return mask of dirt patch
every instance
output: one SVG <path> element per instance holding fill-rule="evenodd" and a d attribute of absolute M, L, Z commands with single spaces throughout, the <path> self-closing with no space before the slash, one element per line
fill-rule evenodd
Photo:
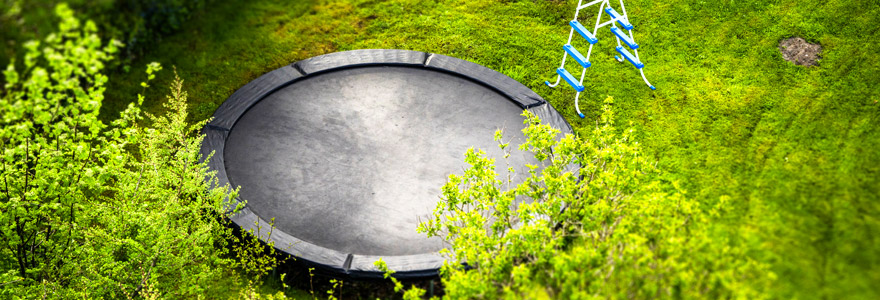
<path fill-rule="evenodd" d="M 793 37 L 781 41 L 778 47 L 781 52 L 784 59 L 797 65 L 806 66 L 814 66 L 818 64 L 817 61 L 822 49 L 821 45 L 810 43 L 799 37 Z"/>

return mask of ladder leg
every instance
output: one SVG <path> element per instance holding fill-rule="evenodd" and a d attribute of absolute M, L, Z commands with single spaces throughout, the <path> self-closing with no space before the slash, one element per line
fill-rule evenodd
<path fill-rule="evenodd" d="M 604 6 L 607 5 L 610 9 L 610 3 L 606 3 L 609 1 L 606 1 L 601 7 L 600 5 L 599 17 L 597 17 L 596 27 L 594 31 L 598 30 L 599 21 L 601 20 L 601 16 L 603 11 L 604 11 Z M 619 62 L 623 62 L 624 58 L 618 55 L 615 55 L 614 58 Z M 619 38 L 615 36 L 618 46 L 621 46 Z M 611 26 L 612 28 L 616 28 L 616 26 L 612 21 Z M 626 14 L 624 9 L 624 15 Z M 622 0 L 621 0 L 621 4 L 622 4 Z"/>
<path fill-rule="evenodd" d="M 560 82 L 561 76 L 557 74 L 557 78 L 555 82 L 556 83 L 550 84 L 550 82 L 549 81 L 545 81 L 545 85 L 552 88 L 556 87 Z M 564 52 L 560 67 L 560 68 L 564 68 L 568 53 Z M 570 31 L 568 42 L 567 44 L 570 44 L 573 36 L 574 31 L 573 27 Z M 575 20 L 577 17 L 577 13 L 576 11 Z"/>
<path fill-rule="evenodd" d="M 579 92 L 577 92 L 575 100 L 575 107 L 579 117 L 581 118 L 585 118 L 585 115 L 580 111 L 578 103 L 579 97 L 581 93 Z"/>
<path fill-rule="evenodd" d="M 643 68 L 640 68 L 639 70 L 642 77 L 644 81 L 649 87 L 652 90 L 656 90 L 655 86 L 652 85 L 647 79 L 644 73 Z M 634 53 L 637 60 L 641 61 L 639 57 L 638 50 L 634 50 Z M 630 31 L 630 36 L 634 36 L 632 34 L 632 31 Z"/>
<path fill-rule="evenodd" d="M 624 19 L 628 20 L 628 16 L 625 8 L 623 0 L 620 0 L 621 10 L 623 14 Z"/>
<path fill-rule="evenodd" d="M 619 55 L 615 55 L 614 57 L 618 62 L 622 63 L 624 61 L 624 57 L 623 57 Z M 620 43 L 618 39 L 618 44 L 620 44 Z"/>
<path fill-rule="evenodd" d="M 555 83 L 552 84 L 551 85 L 549 81 L 545 81 L 545 85 L 546 85 L 552 88 L 557 86 L 560 82 L 561 76 L 557 75 L 557 79 L 556 79 Z"/>
<path fill-rule="evenodd" d="M 623 62 L 624 61 L 624 57 L 618 55 L 614 55 L 615 59 L 619 62 Z M 628 30 L 630 35 L 633 39 L 634 41 L 634 37 L 632 34 L 632 30 Z M 633 50 L 635 51 L 636 58 L 638 59 L 638 55 L 637 50 Z M 620 41 L 618 38 L 618 43 L 620 46 Z M 624 13 L 625 15 L 625 11 L 624 9 Z M 622 4 L 622 1 L 621 2 Z"/>
<path fill-rule="evenodd" d="M 624 60 L 623 56 L 615 55 L 615 59 L 619 62 L 623 62 Z M 622 47 L 621 42 L 619 37 L 615 36 L 616 42 L 617 40 L 618 47 Z M 616 26 L 612 23 L 611 28 L 616 28 Z"/>
<path fill-rule="evenodd" d="M 602 2 L 600 6 L 593 32 L 595 33 L 598 32 L 599 25 L 601 20 L 602 13 L 605 6 L 608 5 L 606 0 L 605 2 Z"/>
<path fill-rule="evenodd" d="M 562 75 L 557 75 L 557 79 L 556 79 L 555 83 L 552 84 L 551 85 L 549 81 L 545 81 L 545 85 L 546 85 L 552 88 L 556 87 L 560 82 L 561 76 Z M 566 57 L 567 59 L 567 52 L 563 54 L 562 62 L 560 68 L 564 68 L 565 62 Z"/>
<path fill-rule="evenodd" d="M 615 36 L 616 42 L 617 40 L 617 45 L 620 47 L 622 47 L 621 42 L 619 37 Z M 611 28 L 616 28 L 616 27 L 613 23 Z"/>
<path fill-rule="evenodd" d="M 633 49 L 635 56 L 637 60 L 641 61 L 638 53 L 638 49 Z M 633 30 L 628 30 L 629 34 L 629 37 L 634 41 L 635 41 L 634 34 L 633 35 Z"/>
<path fill-rule="evenodd" d="M 654 86 L 649 82 L 645 76 L 644 71 L 643 69 L 639 69 L 641 75 L 645 83 L 648 85 L 651 90 L 656 90 L 655 86 Z"/>
<path fill-rule="evenodd" d="M 575 107 L 579 117 L 584 119 L 585 115 L 580 111 L 578 103 L 579 101 L 579 97 L 581 92 L 577 92 L 575 100 Z M 583 82 L 585 77 L 586 69 L 587 68 L 582 68 L 582 73 L 580 79 L 580 83 L 583 87 Z"/>

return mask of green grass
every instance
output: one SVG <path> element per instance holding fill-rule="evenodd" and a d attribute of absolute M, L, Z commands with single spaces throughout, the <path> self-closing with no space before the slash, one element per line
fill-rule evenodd
<path fill-rule="evenodd" d="M 680 182 L 691 198 L 707 207 L 726 200 L 730 213 L 716 219 L 719 235 L 730 236 L 733 243 L 750 245 L 752 257 L 770 264 L 779 278 L 769 295 L 781 298 L 880 298 L 880 237 L 880 132 L 876 127 L 880 119 L 880 64 L 875 43 L 880 42 L 880 2 L 868 0 L 792 1 L 626 1 L 647 76 L 659 90 L 650 92 L 632 66 L 614 62 L 611 32 L 600 30 L 580 107 L 588 118 L 578 119 L 573 106 L 574 92 L 563 84 L 552 90 L 542 83 L 554 79 L 575 3 L 571 1 L 293 1 L 284 5 L 264 0 L 247 1 L 217 1 L 195 16 L 182 31 L 157 43 L 146 56 L 134 62 L 129 73 L 112 74 L 103 114 L 111 116 L 139 93 L 142 70 L 150 60 L 176 66 L 189 91 L 194 120 L 207 118 L 233 91 L 262 74 L 295 61 L 330 52 L 367 48 L 392 48 L 434 52 L 469 60 L 499 71 L 529 86 L 563 113 L 577 130 L 588 130 L 595 122 L 604 96 L 613 95 L 619 122 L 634 122 L 646 150 L 657 159 L 668 180 Z M 819 67 L 803 68 L 784 61 L 776 46 L 780 40 L 797 35 L 824 46 Z M 147 111 L 161 112 L 159 101 L 147 102 Z M 153 88 L 148 99 L 157 99 L 165 88 Z M 164 72 L 154 87 L 171 78 L 171 72 Z M 586 42 L 574 45 L 585 51 Z"/>

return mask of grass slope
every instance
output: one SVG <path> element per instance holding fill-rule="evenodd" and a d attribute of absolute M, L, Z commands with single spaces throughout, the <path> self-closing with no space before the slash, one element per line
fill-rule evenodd
<path fill-rule="evenodd" d="M 719 237 L 750 245 L 754 257 L 771 264 L 779 279 L 771 295 L 784 298 L 879 298 L 880 220 L 880 132 L 875 128 L 880 120 L 880 66 L 873 43 L 880 41 L 880 3 L 869 0 L 792 1 L 626 1 L 647 76 L 659 90 L 650 92 L 630 65 L 613 61 L 613 38 L 606 28 L 600 32 L 581 105 L 588 118 L 577 119 L 572 102 L 575 92 L 563 85 L 553 90 L 542 84 L 554 77 L 575 5 L 572 1 L 294 1 L 285 4 L 256 0 L 252 1 L 218 1 L 187 24 L 185 30 L 162 41 L 127 74 L 113 74 L 104 114 L 111 114 L 125 105 L 138 91 L 142 65 L 151 60 L 174 66 L 188 82 L 194 119 L 206 119 L 234 90 L 264 73 L 295 61 L 330 52 L 366 48 L 398 48 L 440 53 L 476 62 L 501 72 L 529 86 L 559 109 L 578 130 L 593 125 L 605 95 L 615 96 L 619 121 L 636 123 L 646 148 L 655 156 L 670 181 L 679 181 L 689 192 L 689 198 L 708 206 L 725 201 L 729 213 L 716 219 Z M 784 61 L 776 47 L 779 41 L 794 35 L 824 45 L 819 67 L 803 68 Z M 161 106 L 148 104 L 148 110 L 159 113 Z M 575 46 L 585 50 L 586 44 L 576 39 Z"/>

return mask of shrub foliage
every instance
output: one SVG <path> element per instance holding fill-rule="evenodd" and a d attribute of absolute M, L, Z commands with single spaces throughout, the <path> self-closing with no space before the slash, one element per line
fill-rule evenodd
<path fill-rule="evenodd" d="M 0 47 L 0 63 L 8 63 L 6 56 L 22 55 L 14 45 L 30 39 L 45 37 L 47 33 L 52 31 L 54 22 L 52 8 L 57 4 L 66 3 L 77 12 L 94 21 L 105 41 L 113 38 L 122 41 L 121 56 L 127 60 L 139 56 L 164 37 L 178 31 L 186 21 L 205 6 L 211 0 L 104 0 L 100 1 L 84 0 L 5 0 L 0 2 L 0 36 L 4 42 Z"/>
<path fill-rule="evenodd" d="M 725 298 L 734 297 L 759 298 L 773 278 L 766 265 L 754 261 L 746 255 L 747 249 L 726 237 L 713 235 L 712 216 L 725 213 L 724 203 L 703 209 L 675 183 L 663 181 L 662 173 L 641 152 L 639 144 L 633 140 L 633 130 L 616 131 L 610 97 L 606 99 L 601 121 L 589 135 L 567 135 L 559 140 L 560 131 L 542 123 L 536 116 L 525 113 L 528 126 L 523 131 L 528 141 L 519 148 L 532 152 L 542 165 L 531 165 L 527 174 L 513 174 L 514 170 L 509 168 L 500 176 L 495 170 L 495 160 L 485 156 L 483 151 L 470 149 L 464 159 L 470 166 L 463 174 L 450 176 L 432 219 L 422 223 L 419 230 L 431 236 L 442 236 L 451 246 L 445 253 L 449 258 L 441 271 L 446 294 L 450 298 L 549 298 L 572 299 L 597 298 Z M 500 131 L 495 135 L 500 147 L 509 151 Z M 513 175 L 526 177 L 521 184 L 513 185 Z"/>
<path fill-rule="evenodd" d="M 179 78 L 173 83 L 165 105 L 169 115 L 155 116 L 140 112 L 145 98 L 141 96 L 110 124 L 99 122 L 98 115 L 107 78 L 100 72 L 117 49 L 117 42 L 102 43 L 92 22 L 79 22 L 67 6 L 61 5 L 55 10 L 61 21 L 57 31 L 42 42 L 28 42 L 23 70 L 17 70 L 13 62 L 4 72 L 6 82 L 0 98 L 0 146 L 2 150 L 0 180 L 0 292 L 3 297 L 100 298 L 191 298 L 221 287 L 216 283 L 242 269 L 249 275 L 261 275 L 275 260 L 262 258 L 262 247 L 250 239 L 233 237 L 227 224 L 224 198 L 236 195 L 226 187 L 211 189 L 205 179 L 207 168 L 200 160 L 198 149 L 203 137 L 192 134 L 205 123 L 187 124 L 187 95 Z M 154 63 L 147 66 L 148 82 L 161 67 Z"/>

